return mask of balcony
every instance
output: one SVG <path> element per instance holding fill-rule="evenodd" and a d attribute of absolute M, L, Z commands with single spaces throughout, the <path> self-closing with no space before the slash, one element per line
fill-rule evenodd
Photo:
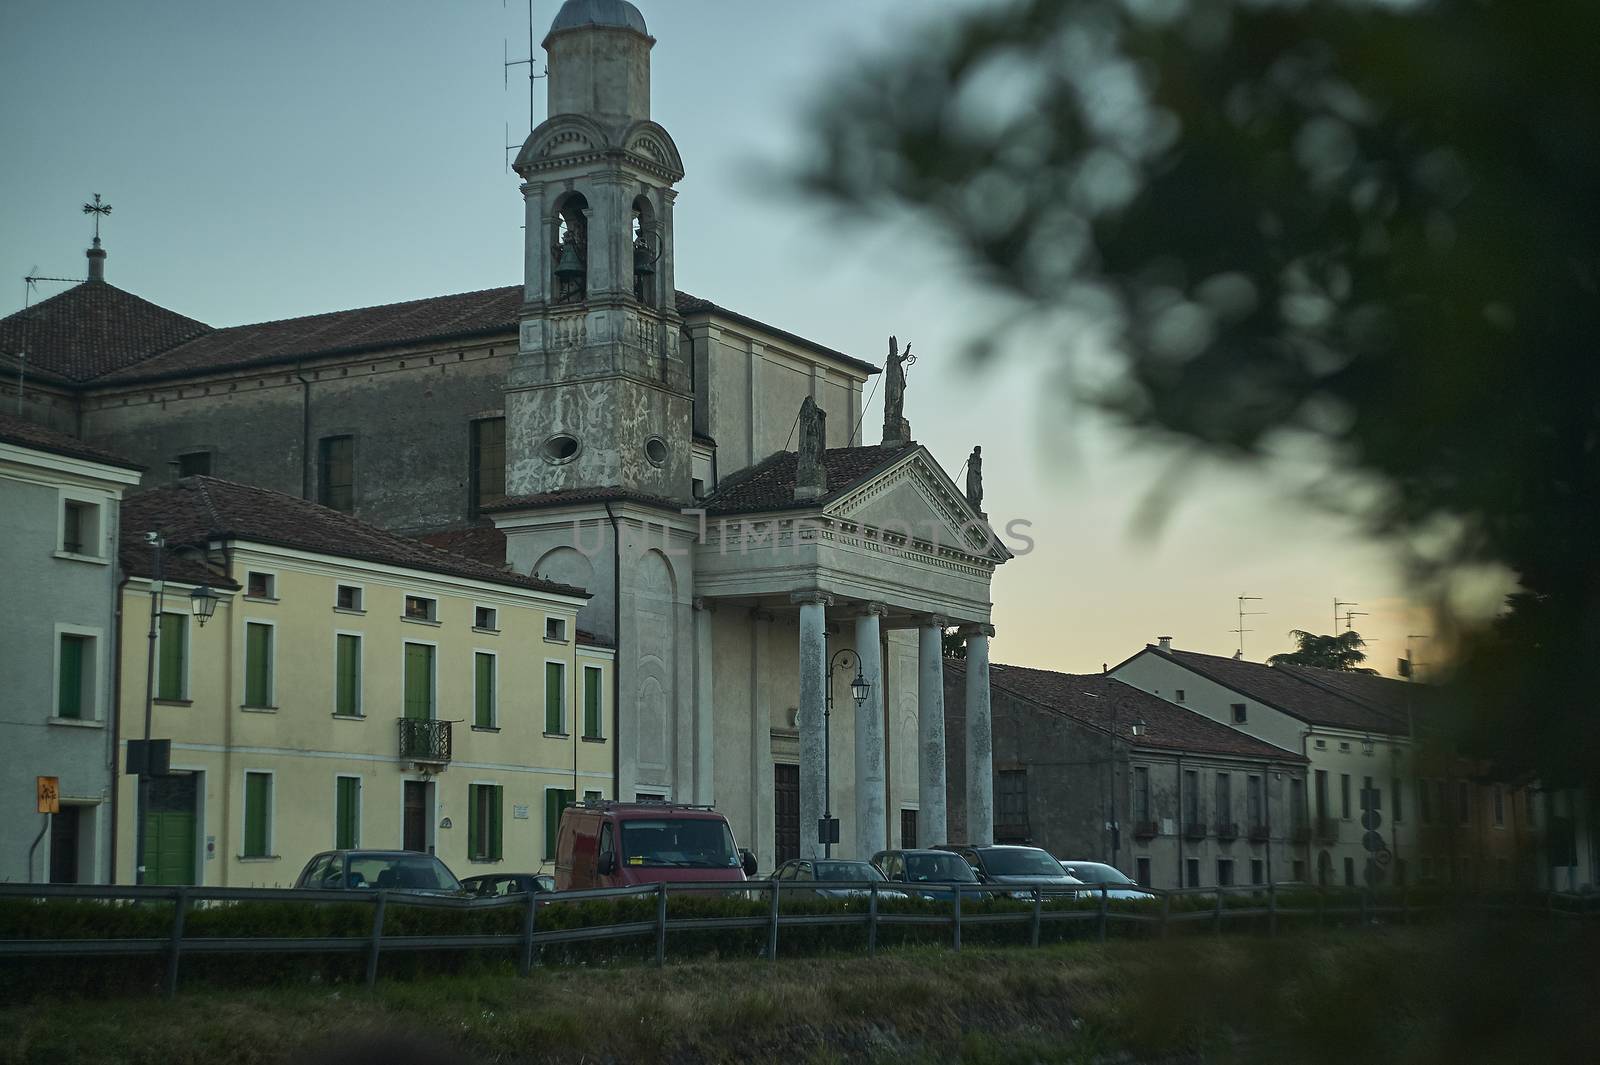
<path fill-rule="evenodd" d="M 1316 840 L 1323 843 L 1333 843 L 1339 841 L 1339 819 L 1328 817 L 1317 817 L 1314 823 L 1314 832 Z"/>
<path fill-rule="evenodd" d="M 1269 826 L 1262 824 L 1252 824 L 1249 829 L 1248 836 L 1250 842 L 1255 843 L 1264 843 L 1270 841 L 1270 831 Z"/>
<path fill-rule="evenodd" d="M 448 765 L 452 756 L 452 721 L 402 718 L 399 722 L 399 758 L 421 764 L 439 766 Z"/>
<path fill-rule="evenodd" d="M 1218 823 L 1215 827 L 1215 835 L 1218 840 L 1223 841 L 1231 841 L 1238 838 L 1239 832 L 1239 827 L 1237 823 Z"/>
<path fill-rule="evenodd" d="M 1159 835 L 1159 824 L 1154 821 L 1136 821 L 1134 828 L 1134 838 L 1142 840 L 1154 838 Z"/>
<path fill-rule="evenodd" d="M 1187 840 L 1202 840 L 1206 838 L 1208 834 L 1208 826 L 1202 822 L 1190 822 L 1185 824 L 1184 829 L 1184 835 Z"/>

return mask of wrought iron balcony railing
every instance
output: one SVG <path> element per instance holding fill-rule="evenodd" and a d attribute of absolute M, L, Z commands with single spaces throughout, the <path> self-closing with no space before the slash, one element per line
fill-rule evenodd
<path fill-rule="evenodd" d="M 1186 839 L 1195 840 L 1205 839 L 1208 834 L 1208 826 L 1202 822 L 1190 822 L 1185 824 L 1184 829 L 1184 834 Z"/>
<path fill-rule="evenodd" d="M 1148 839 L 1153 838 L 1159 835 L 1159 824 L 1155 821 L 1136 821 L 1134 829 L 1134 835 L 1136 839 Z"/>
<path fill-rule="evenodd" d="M 1224 823 L 1220 822 L 1215 826 L 1215 834 L 1217 839 L 1226 841 L 1236 839 L 1239 834 L 1239 827 L 1237 823 L 1228 822 Z"/>
<path fill-rule="evenodd" d="M 1249 841 L 1258 843 L 1270 841 L 1270 827 L 1264 824 L 1252 824 L 1249 829 L 1248 835 Z"/>
<path fill-rule="evenodd" d="M 403 759 L 419 762 L 442 765 L 450 763 L 452 755 L 452 722 L 447 720 L 402 718 L 399 721 L 399 756 Z"/>

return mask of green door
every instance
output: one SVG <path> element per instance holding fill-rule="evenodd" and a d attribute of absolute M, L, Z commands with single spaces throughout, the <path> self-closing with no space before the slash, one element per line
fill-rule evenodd
<path fill-rule="evenodd" d="M 407 719 L 426 720 L 433 718 L 434 660 L 434 648 L 429 645 L 407 643 L 405 647 L 404 676 L 404 714 Z"/>
<path fill-rule="evenodd" d="M 145 860 L 147 871 L 145 883 L 157 885 L 188 885 L 196 883 L 196 777 L 190 774 L 151 780 L 149 805 L 144 821 Z"/>

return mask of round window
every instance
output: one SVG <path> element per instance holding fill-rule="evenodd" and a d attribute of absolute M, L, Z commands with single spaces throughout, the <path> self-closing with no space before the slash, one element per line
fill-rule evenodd
<path fill-rule="evenodd" d="M 659 467 L 664 465 L 668 457 L 668 448 L 666 442 L 661 437 L 652 437 L 646 443 L 644 449 L 647 458 L 652 465 Z"/>
<path fill-rule="evenodd" d="M 547 461 L 553 464 L 560 464 L 568 462 L 575 458 L 580 450 L 580 443 L 575 437 L 565 434 L 558 434 L 549 438 L 544 445 L 544 454 Z"/>

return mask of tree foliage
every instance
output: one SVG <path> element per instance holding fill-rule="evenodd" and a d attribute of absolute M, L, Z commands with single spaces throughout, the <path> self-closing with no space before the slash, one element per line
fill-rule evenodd
<path fill-rule="evenodd" d="M 1303 630 L 1292 630 L 1289 635 L 1296 641 L 1297 650 L 1271 656 L 1267 662 L 1271 665 L 1295 665 L 1376 675 L 1377 670 L 1362 666 L 1366 659 L 1365 641 L 1353 630 L 1333 635 L 1319 635 Z"/>
<path fill-rule="evenodd" d="M 1064 373 L 1077 395 L 1133 427 L 1221 455 L 1246 459 L 1314 455 L 1330 470 L 1323 497 L 1407 549 L 1420 588 L 1438 595 L 1466 569 L 1503 566 L 1518 578 L 1517 619 L 1467 639 L 1464 678 L 1488 662 L 1498 703 L 1476 702 L 1473 735 L 1501 755 L 1512 730 L 1523 766 L 1559 778 L 1600 766 L 1600 727 L 1589 696 L 1600 684 L 1588 646 L 1600 630 L 1600 580 L 1593 558 L 1600 528 L 1600 174 L 1600 4 L 1538 6 L 1496 0 L 1021 0 L 978 8 L 849 73 L 822 108 L 808 185 L 845 208 L 913 220 L 950 243 L 978 279 L 1022 309 L 1015 321 L 1089 326 L 1116 358 L 1115 372 Z"/>

